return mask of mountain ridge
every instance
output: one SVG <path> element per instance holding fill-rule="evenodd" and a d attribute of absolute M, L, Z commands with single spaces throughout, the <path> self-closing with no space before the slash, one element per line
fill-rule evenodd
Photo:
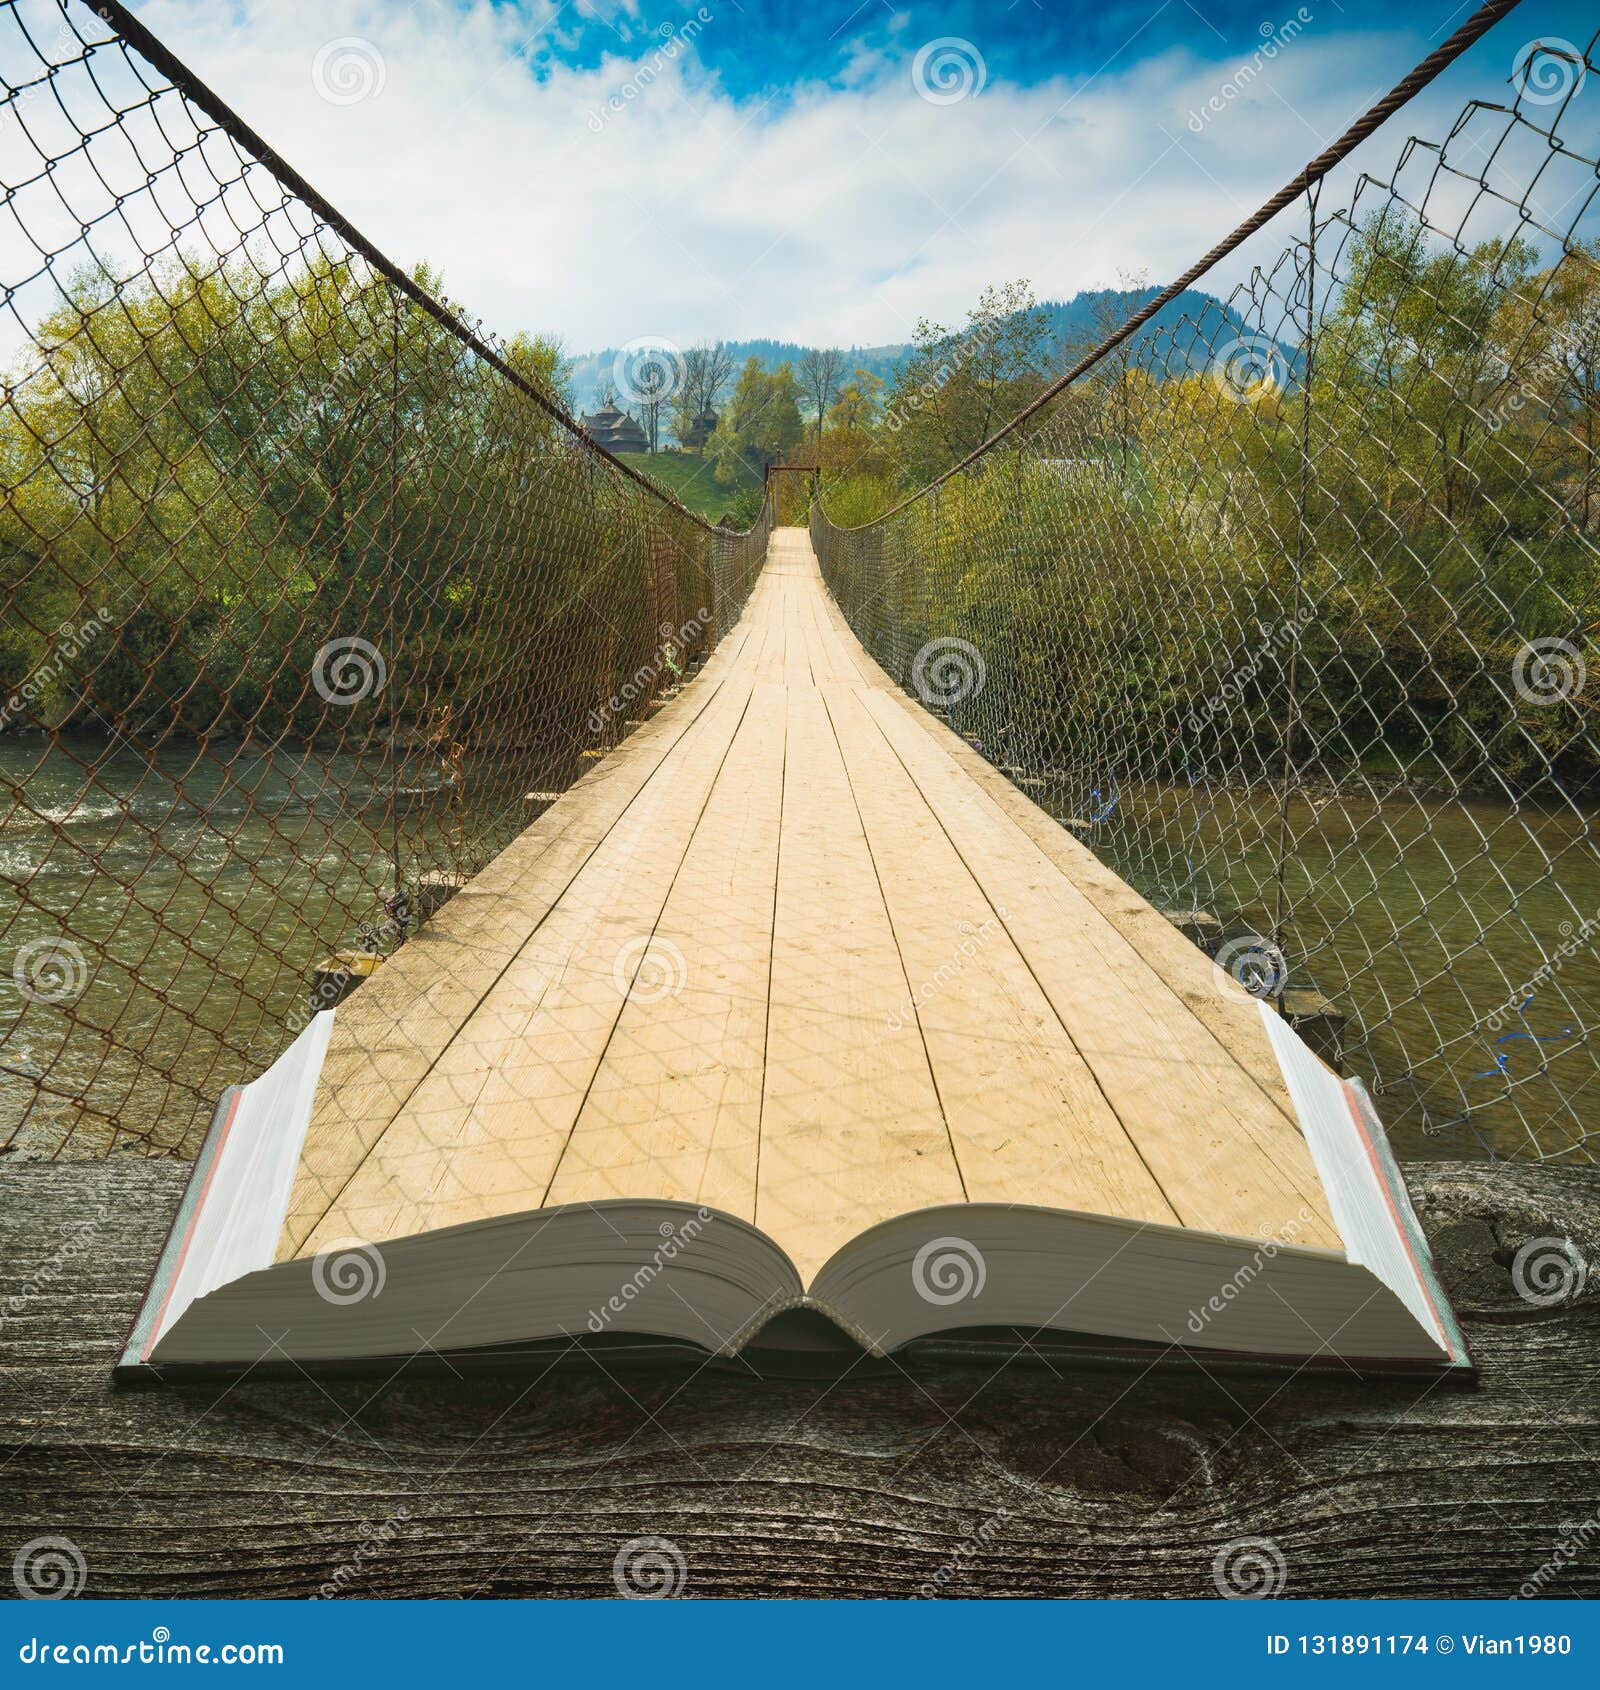
<path fill-rule="evenodd" d="M 1135 347 L 1145 347 L 1165 333 L 1172 338 L 1165 364 L 1172 370 L 1211 363 L 1218 332 L 1225 323 L 1241 336 L 1247 332 L 1243 319 L 1229 306 L 1209 293 L 1192 289 L 1178 296 L 1133 336 Z M 1104 289 L 1080 292 L 1068 300 L 1043 300 L 1034 308 L 1046 314 L 1055 365 L 1065 365 L 1064 348 L 1075 347 L 1078 355 L 1103 337 L 1105 321 L 1121 322 L 1158 293 L 1154 287 L 1131 290 Z M 593 412 L 612 388 L 620 385 L 615 369 L 623 350 L 610 347 L 571 356 L 567 361 L 567 378 L 574 408 L 581 413 Z M 908 342 L 843 348 L 844 380 L 851 379 L 858 367 L 890 384 L 913 344 Z M 752 355 L 769 371 L 784 362 L 797 363 L 812 346 L 772 336 L 724 342 L 734 357 L 735 376 Z"/>

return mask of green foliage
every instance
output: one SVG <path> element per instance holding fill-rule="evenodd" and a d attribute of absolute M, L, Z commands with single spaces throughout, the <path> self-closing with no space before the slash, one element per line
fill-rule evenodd
<path fill-rule="evenodd" d="M 738 489 L 724 508 L 724 515 L 728 518 L 730 527 L 742 530 L 753 525 L 760 517 L 764 500 L 764 490 L 761 485 L 753 482 Z"/>
<path fill-rule="evenodd" d="M 976 449 L 1041 390 L 1050 349 L 1048 318 L 1035 304 L 1030 284 L 1022 280 L 986 288 L 961 329 L 919 319 L 911 348 L 884 402 L 884 432 L 902 482 L 909 488 L 924 484 Z"/>
<path fill-rule="evenodd" d="M 829 520 L 843 528 L 855 528 L 874 521 L 892 507 L 900 497 L 898 486 L 886 476 L 863 473 L 853 473 L 838 481 L 831 481 L 826 484 L 825 503 Z"/>
<path fill-rule="evenodd" d="M 884 382 L 865 368 L 857 368 L 852 378 L 841 385 L 826 418 L 826 429 L 833 432 L 873 434 L 881 421 Z"/>
<path fill-rule="evenodd" d="M 0 643 L 0 692 L 28 696 L 9 721 L 159 735 L 175 732 L 378 742 L 425 728 L 442 744 L 515 734 L 565 765 L 579 754 L 571 725 L 652 652 L 661 626 L 703 602 L 708 540 L 607 468 L 543 410 L 436 321 L 349 262 L 321 261 L 270 279 L 246 257 L 224 267 L 172 260 L 141 283 L 117 288 L 93 269 L 75 279 L 0 400 L 0 584 L 9 608 Z M 330 640 L 364 639 L 380 652 L 389 684 L 358 713 L 329 702 L 314 684 Z M 512 368 L 545 391 L 560 394 L 565 369 L 558 343 L 520 335 L 504 351 Z M 81 649 L 61 631 L 95 621 Z"/>
<path fill-rule="evenodd" d="M 800 442 L 804 431 L 799 406 L 800 392 L 792 369 L 787 363 L 768 373 L 753 356 L 748 360 L 709 443 L 707 452 L 715 459 L 718 483 L 731 489 L 742 483 L 744 466 L 754 465 L 759 469 L 776 462 Z"/>
<path fill-rule="evenodd" d="M 877 528 L 861 528 L 894 501 L 884 480 L 861 470 L 826 481 L 819 540 L 828 576 L 868 646 L 904 680 L 920 647 L 944 636 L 978 642 L 988 665 L 987 687 L 958 717 L 993 755 L 1093 784 L 1110 778 L 1261 783 L 1282 771 L 1291 687 L 1300 716 L 1291 752 L 1309 780 L 1337 782 L 1379 769 L 1425 789 L 1529 792 L 1556 780 L 1569 792 L 1600 786 L 1600 750 L 1582 697 L 1530 702 L 1513 683 L 1527 641 L 1563 639 L 1598 666 L 1589 624 L 1600 591 L 1594 427 L 1600 419 L 1600 265 L 1585 247 L 1543 272 L 1526 242 L 1487 242 L 1464 254 L 1442 246 L 1394 209 L 1351 232 L 1313 347 L 1281 354 L 1288 377 L 1242 397 L 1208 371 L 1158 379 L 1136 359 L 1106 359 L 1058 400 L 1025 443 L 1009 443 Z M 952 371 L 891 447 L 900 475 L 940 468 L 988 426 L 986 401 L 972 392 L 954 339 L 928 332 L 925 363 Z M 1010 400 L 1026 392 L 1026 345 L 1012 344 Z M 973 321 L 1016 302 L 990 294 Z"/>

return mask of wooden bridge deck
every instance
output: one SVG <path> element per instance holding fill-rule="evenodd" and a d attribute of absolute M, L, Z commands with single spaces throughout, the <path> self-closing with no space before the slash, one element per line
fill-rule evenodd
<path fill-rule="evenodd" d="M 676 1198 L 733 1212 L 777 1236 L 806 1277 L 863 1228 L 911 1209 L 964 1200 L 1031 1203 L 1340 1246 L 1254 1002 L 1221 984 L 1204 955 L 942 723 L 902 694 L 858 645 L 825 589 L 806 532 L 780 528 L 746 613 L 694 681 L 546 813 L 341 1009 L 279 1255 L 308 1254 L 351 1236 L 377 1241 L 509 1210 L 612 1197 Z"/>

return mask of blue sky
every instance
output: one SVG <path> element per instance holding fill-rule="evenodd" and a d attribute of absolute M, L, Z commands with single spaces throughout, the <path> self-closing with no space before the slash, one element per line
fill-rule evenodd
<path fill-rule="evenodd" d="M 141 0 L 139 14 L 362 227 L 403 263 L 425 258 L 495 328 L 554 331 L 576 352 L 652 334 L 676 340 L 771 335 L 858 345 L 907 339 L 919 314 L 956 320 L 986 282 L 1025 275 L 1045 297 L 1174 273 L 1245 215 L 1451 31 L 1473 8 L 1434 0 L 1382 5 L 1369 0 L 1128 0 L 1108 5 L 978 0 L 824 0 L 813 6 L 741 0 Z M 1529 0 L 1363 155 L 1387 165 L 1409 129 L 1438 135 L 1468 93 L 1502 99 L 1519 45 L 1551 34 L 1586 43 L 1585 10 L 1569 0 Z"/>
<path fill-rule="evenodd" d="M 1254 46 L 1263 27 L 1295 16 L 1298 5 L 1264 5 L 1261 0 L 1167 0 L 1121 0 L 1118 4 L 1048 3 L 1044 0 L 931 0 L 897 5 L 885 0 L 822 0 L 812 5 L 762 0 L 706 7 L 725 21 L 697 39 L 698 62 L 734 98 L 781 97 L 799 82 L 816 79 L 847 88 L 900 59 L 911 59 L 922 42 L 939 37 L 963 38 L 981 47 L 990 77 L 1026 86 L 1064 75 L 1081 77 L 1177 48 L 1202 56 Z M 524 59 L 540 77 L 560 67 L 593 69 L 609 58 L 646 53 L 665 31 L 700 9 L 701 0 L 641 0 L 633 6 L 571 0 L 560 6 L 503 0 L 499 9 L 525 21 Z M 1413 0 L 1403 8 L 1370 0 L 1307 6 L 1311 31 L 1322 37 L 1388 27 L 1402 10 L 1417 39 L 1442 39 L 1473 9 L 1451 0 Z"/>

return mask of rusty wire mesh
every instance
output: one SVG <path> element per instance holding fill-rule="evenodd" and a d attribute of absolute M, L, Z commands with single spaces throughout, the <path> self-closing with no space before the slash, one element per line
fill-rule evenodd
<path fill-rule="evenodd" d="M 304 1017 L 314 963 L 332 948 L 382 951 L 506 843 L 682 679 L 738 613 L 765 553 L 766 517 L 744 536 L 711 528 L 598 451 L 542 392 L 529 346 L 493 343 L 455 307 L 439 305 L 284 178 L 289 173 L 76 0 L 0 2 L 1 283 L 0 519 L 0 1146 L 89 1153 L 120 1144 L 191 1151 L 222 1085 L 260 1071 Z"/>
<path fill-rule="evenodd" d="M 1600 396 L 1600 85 L 1593 46 L 1532 42 L 1510 67 L 1485 45 L 1462 64 L 1493 82 L 1439 141 L 1407 139 L 1390 170 L 1305 200 L 1266 231 L 1279 248 L 1228 299 L 1165 314 L 1091 367 L 1025 427 L 874 524 L 846 530 L 828 521 L 826 485 L 811 520 L 825 576 L 861 640 L 885 667 L 1072 827 L 1090 848 L 1217 953 L 1219 964 L 1311 1028 L 1380 1093 L 1401 1148 L 1591 1159 L 1600 1140 L 1600 870 L 1593 829 L 1600 761 L 1595 704 Z M 958 370 L 969 348 L 954 336 L 946 367 Z"/>

